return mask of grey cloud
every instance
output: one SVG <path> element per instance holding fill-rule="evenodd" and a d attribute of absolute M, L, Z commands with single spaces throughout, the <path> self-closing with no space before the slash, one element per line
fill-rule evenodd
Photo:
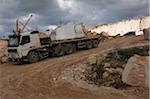
<path fill-rule="evenodd" d="M 22 18 L 20 17 L 30 14 L 28 13 L 32 13 L 36 15 L 39 15 L 36 20 L 31 20 L 30 24 L 28 25 L 34 28 L 39 27 L 43 27 L 47 26 L 51 24 L 55 24 L 71 22 L 75 22 L 77 23 L 82 21 L 83 22 L 87 25 L 91 26 L 91 25 L 107 23 L 117 21 L 124 19 L 128 19 L 140 16 L 150 15 L 148 13 L 148 0 L 64 0 L 64 2 L 73 1 L 74 5 L 73 3 L 70 7 L 70 4 L 67 9 L 63 9 L 59 6 L 58 1 L 59 0 L 2 0 L 0 4 L 0 28 L 4 28 L 0 30 L 0 34 L 1 36 L 3 32 L 11 32 L 14 27 L 15 22 L 16 18 Z M 67 5 L 63 5 L 66 6 L 67 8 Z M 63 3 L 66 4 L 68 3 Z"/>

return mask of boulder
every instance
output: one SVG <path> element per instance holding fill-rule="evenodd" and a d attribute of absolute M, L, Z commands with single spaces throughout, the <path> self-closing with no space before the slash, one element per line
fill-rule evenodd
<path fill-rule="evenodd" d="M 101 64 L 105 56 L 104 55 L 106 54 L 100 54 L 99 56 L 98 54 L 96 61 L 97 65 Z"/>
<path fill-rule="evenodd" d="M 111 67 L 110 63 L 105 63 L 104 65 L 104 69 L 107 68 Z"/>
<path fill-rule="evenodd" d="M 122 81 L 127 84 L 133 86 L 139 86 L 148 88 L 149 86 L 149 58 L 150 58 L 149 56 L 147 57 L 135 55 L 129 59 L 126 65 L 122 75 Z"/>
<path fill-rule="evenodd" d="M 105 68 L 104 71 L 110 73 L 108 74 L 113 74 L 115 70 L 113 69 L 115 68 Z"/>
<path fill-rule="evenodd" d="M 144 38 L 147 40 L 149 40 L 150 36 L 149 34 L 150 32 L 150 28 L 145 29 L 143 30 Z"/>
<path fill-rule="evenodd" d="M 115 69 L 115 73 L 120 74 L 118 75 L 122 75 L 123 71 L 123 69 L 118 67 L 118 68 Z"/>
<path fill-rule="evenodd" d="M 92 67 L 88 66 L 87 68 L 86 66 L 86 73 L 89 74 L 94 74 L 92 73 L 96 71 L 92 71 Z"/>
<path fill-rule="evenodd" d="M 92 75 L 92 77 L 96 79 L 97 77 L 97 73 L 95 71 Z"/>
<path fill-rule="evenodd" d="M 2 48 L 0 48 L 0 62 L 3 63 L 7 63 L 8 61 L 8 52 L 6 47 Z M 0 47 L 1 47 L 1 46 L 0 45 Z"/>
<path fill-rule="evenodd" d="M 104 72 L 103 75 L 103 77 L 102 78 L 106 80 L 110 78 L 110 74 L 108 72 Z"/>
<path fill-rule="evenodd" d="M 88 64 L 94 66 L 92 65 L 96 65 L 97 61 L 97 58 L 95 54 L 91 55 L 88 57 Z"/>
<path fill-rule="evenodd" d="M 0 62 L 3 63 L 7 63 L 8 62 L 8 58 L 5 56 L 4 56 L 0 58 Z"/>
<path fill-rule="evenodd" d="M 123 69 L 118 67 L 119 68 L 114 69 L 116 68 L 104 68 L 104 71 L 109 73 L 110 74 L 115 74 L 113 73 L 117 74 L 122 75 L 123 71 Z"/>

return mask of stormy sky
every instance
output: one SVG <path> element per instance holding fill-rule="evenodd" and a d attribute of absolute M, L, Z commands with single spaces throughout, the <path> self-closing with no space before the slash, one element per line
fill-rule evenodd
<path fill-rule="evenodd" d="M 149 7 L 148 9 L 149 0 L 0 0 L 0 35 L 5 35 L 11 33 L 14 28 L 15 30 L 15 22 L 17 18 L 23 23 L 25 23 L 30 14 L 34 15 L 29 23 L 28 28 L 30 28 L 33 30 L 37 30 L 35 29 L 42 30 L 46 29 L 45 30 L 49 28 L 53 28 L 53 26 L 60 24 L 64 24 L 70 22 L 76 23 L 83 22 L 87 26 L 93 26 L 95 25 L 109 23 L 119 21 L 125 19 L 129 19 L 142 16 L 146 16 L 149 15 Z"/>

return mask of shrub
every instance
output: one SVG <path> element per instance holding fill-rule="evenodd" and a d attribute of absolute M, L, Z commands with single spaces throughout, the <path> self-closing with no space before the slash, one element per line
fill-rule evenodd
<path fill-rule="evenodd" d="M 104 71 L 104 67 L 103 69 L 104 65 L 100 64 L 97 68 L 96 72 L 98 76 L 99 79 L 103 79 L 102 78 Z"/>

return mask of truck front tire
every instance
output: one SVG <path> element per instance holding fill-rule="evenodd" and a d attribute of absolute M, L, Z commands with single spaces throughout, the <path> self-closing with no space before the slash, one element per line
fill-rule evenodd
<path fill-rule="evenodd" d="M 36 51 L 32 51 L 28 54 L 27 58 L 29 63 L 34 63 L 39 61 L 40 59 L 40 58 L 37 52 Z"/>

